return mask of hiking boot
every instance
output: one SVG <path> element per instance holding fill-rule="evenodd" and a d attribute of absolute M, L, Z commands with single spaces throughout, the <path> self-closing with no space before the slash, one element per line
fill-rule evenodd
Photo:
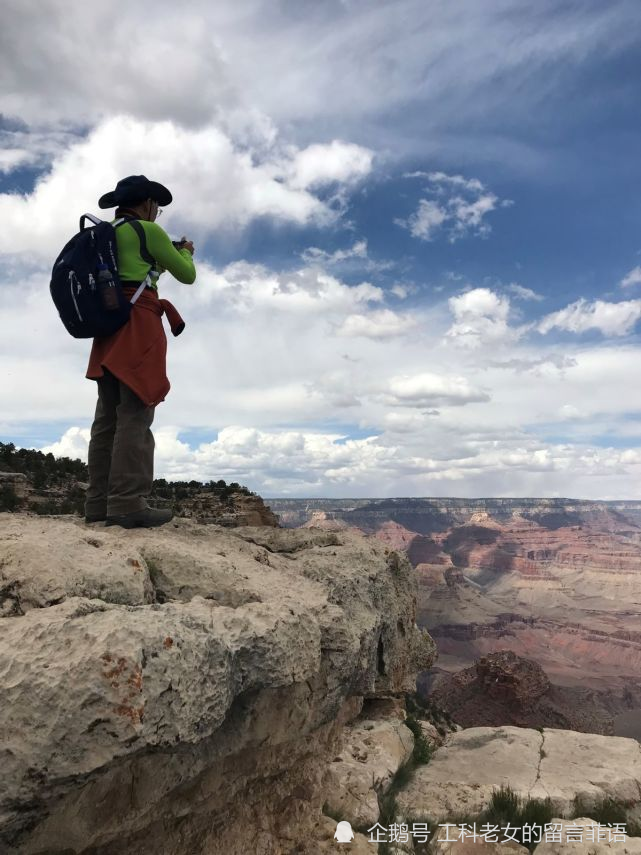
<path fill-rule="evenodd" d="M 107 516 L 106 521 L 106 526 L 117 525 L 128 529 L 139 527 L 149 528 L 163 525 L 170 521 L 173 517 L 173 511 L 166 509 L 145 508 L 128 514 L 114 515 Z"/>

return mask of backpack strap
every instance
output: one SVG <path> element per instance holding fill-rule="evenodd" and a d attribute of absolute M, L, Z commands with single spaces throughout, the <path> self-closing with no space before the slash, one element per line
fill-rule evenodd
<path fill-rule="evenodd" d="M 127 222 L 132 226 L 138 237 L 140 242 L 140 253 L 143 260 L 149 264 L 152 269 L 155 265 L 155 259 L 150 254 L 147 247 L 146 238 L 146 233 L 139 220 L 135 219 L 128 219 L 124 221 Z"/>
<path fill-rule="evenodd" d="M 98 225 L 102 222 L 100 219 L 89 213 L 86 213 L 80 217 L 79 226 L 81 231 L 83 231 L 85 227 L 84 224 L 85 219 L 90 220 L 94 225 Z"/>
<path fill-rule="evenodd" d="M 137 234 L 140 244 L 140 255 L 145 262 L 151 266 L 146 276 L 133 296 L 130 302 L 133 305 L 138 299 L 145 287 L 152 284 L 152 280 L 150 275 L 155 266 L 156 262 L 149 252 L 147 246 L 146 237 L 146 233 L 139 220 L 134 218 L 124 217 L 114 224 L 115 229 L 124 223 L 129 223 Z"/>

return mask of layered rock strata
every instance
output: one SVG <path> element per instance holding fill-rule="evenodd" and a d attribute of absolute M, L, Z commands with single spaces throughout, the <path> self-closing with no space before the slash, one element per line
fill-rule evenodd
<path fill-rule="evenodd" d="M 230 530 L 180 519 L 158 530 L 97 529 L 64 518 L 46 519 L 0 513 L 0 584 L 5 602 L 0 635 L 0 733 L 0 851 L 8 853 L 160 854 L 318 852 L 326 848 L 330 825 L 320 811 L 328 796 L 324 782 L 329 762 L 340 752 L 343 725 L 358 715 L 364 699 L 391 696 L 413 688 L 416 671 L 431 664 L 435 646 L 415 625 L 416 578 L 409 563 L 396 553 L 345 533 L 246 527 Z"/>

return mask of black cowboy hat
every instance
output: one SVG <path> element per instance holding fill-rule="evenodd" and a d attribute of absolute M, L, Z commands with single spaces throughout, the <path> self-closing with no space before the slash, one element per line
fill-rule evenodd
<path fill-rule="evenodd" d="M 169 190 L 160 183 L 148 180 L 145 175 L 136 175 L 127 177 L 118 181 L 116 188 L 100 197 L 98 204 L 101 209 L 127 205 L 135 205 L 148 199 L 152 199 L 164 207 L 170 204 L 172 200 L 172 196 Z"/>

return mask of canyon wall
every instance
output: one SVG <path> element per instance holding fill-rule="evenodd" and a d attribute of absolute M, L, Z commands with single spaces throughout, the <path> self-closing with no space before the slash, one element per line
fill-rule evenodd
<path fill-rule="evenodd" d="M 439 648 L 438 670 L 420 680 L 425 691 L 432 687 L 435 679 L 472 667 L 479 658 L 508 650 L 541 666 L 555 689 L 565 694 L 559 703 L 571 721 L 581 721 L 584 728 L 603 733 L 614 733 L 619 716 L 626 734 L 641 737 L 641 502 L 592 502 L 567 499 L 388 499 L 317 504 L 312 500 L 269 504 L 286 524 L 296 521 L 323 527 L 340 525 L 382 541 L 389 547 L 405 551 L 419 575 L 418 623 L 428 628 Z M 638 712 L 638 733 L 631 729 L 626 712 L 633 718 Z M 516 722 L 481 720 L 477 724 Z M 457 697 L 454 683 L 448 697 Z"/>

